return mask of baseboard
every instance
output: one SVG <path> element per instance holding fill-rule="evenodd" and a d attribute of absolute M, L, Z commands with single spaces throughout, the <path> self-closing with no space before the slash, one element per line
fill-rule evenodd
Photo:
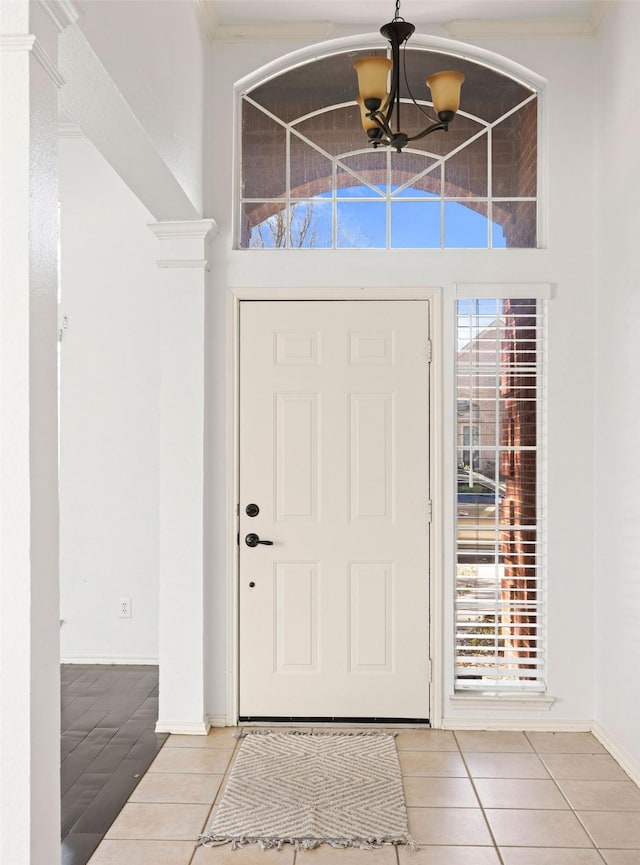
<path fill-rule="evenodd" d="M 210 721 L 194 722 L 174 721 L 159 719 L 156 724 L 155 729 L 155 733 L 167 733 L 185 735 L 207 735 L 210 728 Z"/>
<path fill-rule="evenodd" d="M 621 748 L 610 735 L 605 728 L 597 722 L 593 722 L 592 731 L 594 735 L 620 765 L 636 784 L 640 786 L 640 765 Z"/>
<path fill-rule="evenodd" d="M 513 719 L 507 717 L 496 719 L 487 719 L 486 717 L 464 718 L 443 718 L 442 729 L 449 730 L 518 731 L 553 732 L 590 732 L 593 727 L 593 722 L 585 720 L 554 720 L 546 718 Z"/>
<path fill-rule="evenodd" d="M 228 716 L 221 714 L 209 714 L 207 718 L 208 722 L 211 727 L 217 728 L 229 726 L 236 726 L 234 725 L 228 725 Z"/>
<path fill-rule="evenodd" d="M 116 656 L 104 657 L 88 656 L 66 655 L 60 659 L 60 664 L 111 665 L 142 665 L 157 666 L 160 660 L 156 657 L 124 657 Z"/>

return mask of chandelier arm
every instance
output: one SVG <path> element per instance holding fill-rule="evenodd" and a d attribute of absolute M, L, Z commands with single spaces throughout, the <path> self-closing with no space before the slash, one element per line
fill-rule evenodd
<path fill-rule="evenodd" d="M 434 132 L 439 130 L 448 131 L 448 123 L 437 121 L 428 127 L 417 134 L 408 138 L 409 142 L 421 139 Z"/>
<path fill-rule="evenodd" d="M 413 103 L 424 116 L 432 123 L 436 122 L 435 118 L 422 108 L 422 106 L 418 103 L 411 90 L 406 68 L 406 50 L 403 54 L 403 71 L 405 84 L 408 93 Z"/>
<path fill-rule="evenodd" d="M 388 124 L 382 108 L 367 114 L 367 117 L 375 122 L 381 132 L 389 138 L 392 136 L 392 132 Z"/>

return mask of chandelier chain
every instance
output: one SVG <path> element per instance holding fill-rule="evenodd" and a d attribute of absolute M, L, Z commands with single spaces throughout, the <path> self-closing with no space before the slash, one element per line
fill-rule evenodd
<path fill-rule="evenodd" d="M 406 20 L 400 15 L 400 6 L 401 0 L 395 0 L 395 13 L 393 21 L 395 22 L 398 21 L 402 21 Z"/>

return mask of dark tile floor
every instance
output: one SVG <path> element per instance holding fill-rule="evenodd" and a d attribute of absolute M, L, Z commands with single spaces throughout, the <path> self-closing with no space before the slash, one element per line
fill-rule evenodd
<path fill-rule="evenodd" d="M 62 665 L 61 682 L 62 734 L 61 739 L 62 843 L 62 865 L 85 865 L 126 801 L 166 740 L 167 735 L 154 733 L 158 709 L 158 668 L 153 666 L 79 665 Z"/>

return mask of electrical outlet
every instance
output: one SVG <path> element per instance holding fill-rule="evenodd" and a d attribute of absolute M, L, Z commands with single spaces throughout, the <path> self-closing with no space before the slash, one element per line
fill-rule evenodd
<path fill-rule="evenodd" d="M 118 618 L 131 618 L 131 597 L 120 597 L 118 603 Z"/>

